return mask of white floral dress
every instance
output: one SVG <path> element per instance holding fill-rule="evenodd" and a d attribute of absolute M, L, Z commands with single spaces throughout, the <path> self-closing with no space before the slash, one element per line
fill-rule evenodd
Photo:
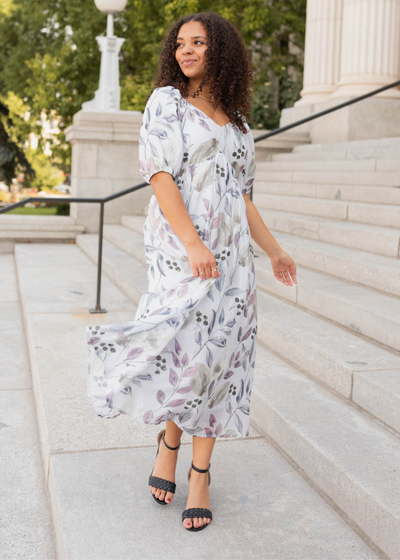
<path fill-rule="evenodd" d="M 123 413 L 149 425 L 172 420 L 186 433 L 202 437 L 235 437 L 248 435 L 250 404 L 255 362 L 257 323 L 256 296 L 253 251 L 243 195 L 249 193 L 255 176 L 255 154 L 253 137 L 246 121 L 246 135 L 231 123 L 222 127 L 185 99 L 177 88 L 166 86 L 155 89 L 148 100 L 143 116 L 139 141 L 139 163 L 141 176 L 147 181 L 158 171 L 165 171 L 171 174 L 179 188 L 189 214 L 203 243 L 214 253 L 221 276 L 215 279 L 193 278 L 186 249 L 167 221 L 153 195 L 148 206 L 148 216 L 143 226 L 149 287 L 139 304 L 134 320 L 126 323 L 86 327 L 88 350 L 88 394 L 90 404 L 99 416 L 111 419 Z"/>

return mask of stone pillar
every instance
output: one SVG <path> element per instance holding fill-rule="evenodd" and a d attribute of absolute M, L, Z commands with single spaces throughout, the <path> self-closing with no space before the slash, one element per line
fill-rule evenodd
<path fill-rule="evenodd" d="M 337 0 L 308 0 L 307 9 L 307 28 L 304 87 L 302 93 L 302 98 L 291 107 L 283 110 L 280 121 L 281 127 L 329 108 L 400 79 L 400 0 L 343 0 L 340 50 L 333 38 L 333 28 L 338 38 L 339 17 L 336 21 L 336 27 L 327 23 L 321 15 L 327 3 L 334 5 Z M 348 106 L 295 128 L 293 132 L 308 133 L 312 143 L 342 142 L 398 136 L 400 128 L 400 90 L 395 88 Z M 339 79 L 337 79 L 337 63 L 340 51 Z M 325 12 L 332 17 L 333 13 L 339 16 L 338 3 L 335 12 Z"/>
<path fill-rule="evenodd" d="M 139 172 L 138 155 L 138 145 L 142 116 L 141 111 L 98 112 L 81 110 L 74 115 L 73 124 L 65 130 L 66 138 L 72 145 L 71 195 L 75 197 L 103 197 L 143 182 Z M 151 185 L 105 204 L 105 224 L 119 224 L 121 215 L 128 214 L 142 214 L 147 205 L 152 193 Z M 75 218 L 77 224 L 86 226 L 85 232 L 98 232 L 99 214 L 100 205 L 92 203 L 71 203 L 71 216 Z"/>
<path fill-rule="evenodd" d="M 304 87 L 300 93 L 301 99 L 294 105 L 304 105 L 325 99 L 334 89 L 339 77 L 341 22 L 342 24 L 342 8 L 343 0 L 308 0 L 307 7 L 306 37 L 304 59 Z"/>
<path fill-rule="evenodd" d="M 308 0 L 307 7 L 304 70 L 304 82 L 300 100 L 294 104 L 297 106 L 325 100 L 334 89 L 339 78 L 340 68 L 340 51 L 342 8 L 343 0 Z"/>
<path fill-rule="evenodd" d="M 335 91 L 331 97 L 337 97 L 358 96 L 400 79 L 400 0 L 344 0 L 341 49 L 340 78 Z M 390 89 L 378 95 L 382 97 L 400 99 L 400 89 Z"/>

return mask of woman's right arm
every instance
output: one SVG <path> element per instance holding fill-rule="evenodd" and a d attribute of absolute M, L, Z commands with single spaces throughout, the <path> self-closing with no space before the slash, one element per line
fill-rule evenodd
<path fill-rule="evenodd" d="M 189 263 L 194 277 L 198 277 L 200 272 L 205 271 L 203 278 L 216 278 L 221 275 L 219 271 L 212 270 L 216 267 L 216 261 L 214 255 L 204 244 L 201 240 L 187 210 L 181 194 L 171 174 L 163 171 L 155 173 L 150 179 L 150 182 L 159 205 L 165 217 L 176 234 L 185 246 L 188 256 Z"/>

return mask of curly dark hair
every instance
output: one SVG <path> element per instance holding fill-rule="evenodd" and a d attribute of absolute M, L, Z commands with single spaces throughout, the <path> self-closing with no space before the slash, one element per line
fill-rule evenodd
<path fill-rule="evenodd" d="M 205 74 L 196 92 L 197 96 L 202 90 L 203 85 L 209 85 L 209 90 L 214 101 L 213 108 L 217 107 L 220 102 L 229 120 L 240 129 L 243 133 L 247 132 L 244 125 L 244 117 L 253 123 L 250 113 L 251 101 L 251 90 L 254 78 L 250 55 L 239 32 L 232 23 L 217 13 L 211 12 L 201 12 L 183 17 L 175 22 L 167 34 L 164 44 L 155 80 L 156 87 L 172 86 L 178 89 L 183 97 L 187 97 L 189 93 L 188 84 L 189 80 L 182 71 L 175 57 L 176 44 L 179 31 L 182 26 L 190 21 L 199 21 L 204 27 L 207 34 L 207 48 L 205 52 L 206 61 L 205 68 Z"/>

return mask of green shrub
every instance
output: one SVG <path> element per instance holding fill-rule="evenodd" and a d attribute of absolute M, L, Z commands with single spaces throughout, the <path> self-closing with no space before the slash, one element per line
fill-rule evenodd
<path fill-rule="evenodd" d="M 56 215 L 70 215 L 70 204 L 68 203 L 62 202 L 64 203 L 57 203 L 56 206 Z"/>

